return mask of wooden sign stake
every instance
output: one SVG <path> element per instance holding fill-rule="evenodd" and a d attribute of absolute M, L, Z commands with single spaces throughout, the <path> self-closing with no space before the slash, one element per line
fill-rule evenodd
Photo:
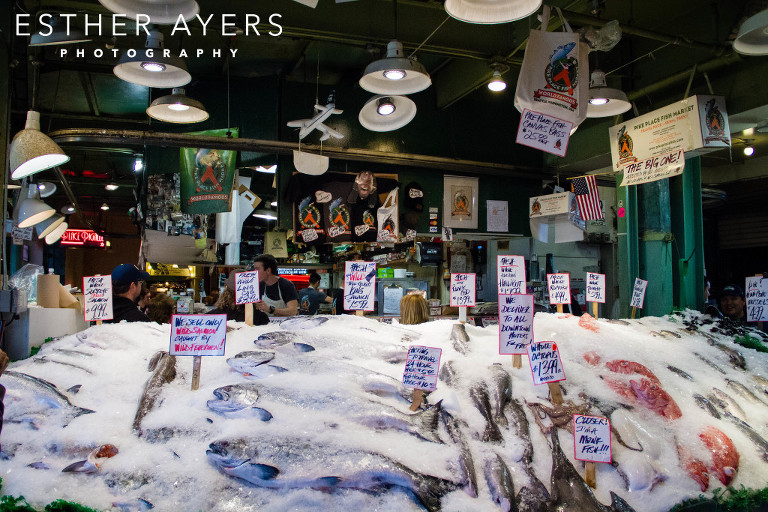
<path fill-rule="evenodd" d="M 586 472 L 585 477 L 585 481 L 590 488 L 596 489 L 597 486 L 596 481 L 596 472 L 595 474 L 596 467 L 594 462 L 586 462 L 585 464 Z"/>
<path fill-rule="evenodd" d="M 550 391 L 552 404 L 559 405 L 563 404 L 563 399 L 561 387 L 558 382 L 549 382 L 548 385 Z"/>
<path fill-rule="evenodd" d="M 253 303 L 246 303 L 245 306 L 245 316 L 244 320 L 246 325 L 253 326 L 254 324 L 254 310 Z"/>
<path fill-rule="evenodd" d="M 356 310 L 355 313 L 356 317 L 357 316 L 363 317 L 364 315 L 364 311 L 362 310 Z"/>
<path fill-rule="evenodd" d="M 512 364 L 514 368 L 522 368 L 522 358 L 520 354 L 517 354 L 513 355 L 513 362 Z"/>
<path fill-rule="evenodd" d="M 423 397 L 423 391 L 420 389 L 414 389 L 413 394 L 413 401 L 409 409 L 412 411 L 418 410 L 421 404 Z"/>
<path fill-rule="evenodd" d="M 556 305 L 557 311 L 557 313 L 563 313 L 563 304 L 558 304 Z"/>
<path fill-rule="evenodd" d="M 592 305 L 592 309 L 593 315 L 592 315 L 596 320 L 598 317 L 598 304 L 597 302 L 593 302 Z"/>
<path fill-rule="evenodd" d="M 202 356 L 193 356 L 193 370 L 191 386 L 191 390 L 198 390 L 199 386 L 201 367 Z"/>
<path fill-rule="evenodd" d="M 96 325 L 102 325 L 102 320 L 96 320 Z"/>
<path fill-rule="evenodd" d="M 632 308 L 631 317 L 633 319 L 635 319 L 636 315 L 636 307 L 634 307 Z"/>
<path fill-rule="evenodd" d="M 459 322 L 462 323 L 466 323 L 467 317 L 467 307 L 459 307 Z"/>

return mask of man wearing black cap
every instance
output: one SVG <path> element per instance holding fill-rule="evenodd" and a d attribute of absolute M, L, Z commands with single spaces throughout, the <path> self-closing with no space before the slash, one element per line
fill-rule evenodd
<path fill-rule="evenodd" d="M 136 301 L 141 294 L 142 282 L 148 279 L 149 274 L 138 269 L 135 265 L 127 264 L 123 264 L 116 267 L 111 274 L 112 280 L 113 302 L 113 319 L 105 322 L 117 323 L 123 320 L 130 322 L 147 322 L 151 320 L 142 312 L 138 308 Z"/>
<path fill-rule="evenodd" d="M 719 298 L 721 311 L 726 318 L 739 323 L 746 323 L 745 307 L 746 303 L 743 291 L 738 285 L 731 284 L 724 287 Z"/>

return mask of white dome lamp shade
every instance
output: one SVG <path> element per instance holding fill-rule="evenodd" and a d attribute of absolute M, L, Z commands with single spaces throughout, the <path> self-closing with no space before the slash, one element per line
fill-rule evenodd
<path fill-rule="evenodd" d="M 413 58 L 405 58 L 402 43 L 396 40 L 388 42 L 386 57 L 370 63 L 366 68 L 364 74 L 359 81 L 359 85 L 365 90 L 375 94 L 390 95 L 402 95 L 416 93 L 428 88 L 432 83 L 429 75 L 423 65 Z"/>
<path fill-rule="evenodd" d="M 375 96 L 369 99 L 360 111 L 358 118 L 361 125 L 369 130 L 379 132 L 393 131 L 406 125 L 415 117 L 417 110 L 415 103 L 410 99 L 404 96 L 398 96 Z"/>
<path fill-rule="evenodd" d="M 163 57 L 163 34 L 156 30 L 152 30 L 146 41 L 145 50 L 128 50 L 123 53 L 118 63 L 113 69 L 114 74 L 122 80 L 144 86 L 156 88 L 167 88 L 182 87 L 191 81 L 191 76 L 187 70 L 185 62 L 181 58 L 171 55 Z"/>
<path fill-rule="evenodd" d="M 768 55 L 768 9 L 765 9 L 750 17 L 743 22 L 733 43 L 733 47 L 736 52 L 747 55 Z"/>
<path fill-rule="evenodd" d="M 55 230 L 59 225 L 65 221 L 65 217 L 59 214 L 55 214 L 50 217 L 39 223 L 35 227 L 38 234 L 38 238 L 42 239 Z"/>
<path fill-rule="evenodd" d="M 153 101 L 146 111 L 147 114 L 154 119 L 161 121 L 180 124 L 184 124 L 201 122 L 208 119 L 209 115 L 202 103 L 192 98 L 186 96 L 183 88 L 174 88 L 171 95 L 162 96 Z"/>
<path fill-rule="evenodd" d="M 61 222 L 55 229 L 45 236 L 46 244 L 50 245 L 54 243 L 59 240 L 68 229 L 68 222 Z"/>
<path fill-rule="evenodd" d="M 28 111 L 25 128 L 16 134 L 11 143 L 10 150 L 10 162 L 12 178 L 17 179 L 22 178 L 67 162 L 69 158 L 58 145 L 49 137 L 40 131 L 39 113 L 35 111 Z"/>
<path fill-rule="evenodd" d="M 510 22 L 524 18 L 536 12 L 542 4 L 542 0 L 445 0 L 445 10 L 451 17 L 464 22 L 478 24 L 497 24 Z"/>
<path fill-rule="evenodd" d="M 61 17 L 57 16 L 48 19 L 50 23 L 41 26 L 36 33 L 31 35 L 29 45 L 30 47 L 72 44 L 91 41 L 91 37 L 86 36 L 83 30 L 77 27 L 67 25 Z"/>
<path fill-rule="evenodd" d="M 18 224 L 19 228 L 25 228 L 33 226 L 47 219 L 55 214 L 55 210 L 45 203 L 37 199 L 28 198 L 22 201 L 20 205 L 18 217 Z"/>
<path fill-rule="evenodd" d="M 591 75 L 589 95 L 590 99 L 587 109 L 587 117 L 591 118 L 608 117 L 620 114 L 629 110 L 632 107 L 625 93 L 621 90 L 607 87 L 604 72 L 599 70 L 594 70 Z"/>
<path fill-rule="evenodd" d="M 98 0 L 102 5 L 111 11 L 118 14 L 125 14 L 128 18 L 136 19 L 139 14 L 149 16 L 151 24 L 175 24 L 180 16 L 186 21 L 195 17 L 199 12 L 199 6 L 197 2 L 193 0 L 180 0 L 163 2 L 142 0 Z"/>

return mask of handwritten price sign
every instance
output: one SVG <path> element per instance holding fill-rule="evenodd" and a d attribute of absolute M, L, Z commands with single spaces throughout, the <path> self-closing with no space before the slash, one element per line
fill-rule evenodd
<path fill-rule="evenodd" d="M 367 262 L 355 261 L 345 263 L 344 290 L 344 308 L 348 310 L 359 310 L 370 311 L 374 310 L 376 262 Z"/>
<path fill-rule="evenodd" d="M 760 276 L 755 277 L 746 277 L 746 291 L 745 295 L 747 310 L 747 322 L 761 322 L 768 321 L 768 280 Z"/>
<path fill-rule="evenodd" d="M 450 284 L 450 307 L 470 307 L 475 306 L 476 278 L 476 274 L 472 273 L 452 273 Z"/>
<path fill-rule="evenodd" d="M 574 459 L 591 462 L 612 463 L 612 458 L 610 423 L 608 418 L 573 414 L 574 438 Z"/>
<path fill-rule="evenodd" d="M 547 274 L 549 298 L 550 304 L 571 304 L 570 283 L 570 274 L 560 273 L 554 274 Z"/>
<path fill-rule="evenodd" d="M 83 278 L 84 306 L 84 320 L 88 321 L 109 320 L 113 318 L 112 285 L 111 276 L 92 276 Z"/>
<path fill-rule="evenodd" d="M 236 287 L 235 291 L 237 304 L 255 303 L 260 300 L 259 282 L 258 271 L 249 271 L 247 272 L 240 272 L 235 274 L 236 283 Z"/>
<path fill-rule="evenodd" d="M 524 260 L 523 256 L 507 255 L 499 255 L 497 258 L 497 275 L 498 295 L 523 294 L 526 292 L 526 276 Z"/>
<path fill-rule="evenodd" d="M 605 274 L 594 273 L 588 272 L 586 275 L 586 302 L 594 302 L 605 303 Z"/>
<path fill-rule="evenodd" d="M 533 340 L 533 328 L 534 308 L 532 295 L 499 295 L 498 299 L 499 309 L 499 354 L 504 355 L 523 355 L 527 353 L 527 347 Z"/>
<path fill-rule="evenodd" d="M 520 121 L 516 141 L 518 143 L 563 157 L 566 153 L 571 131 L 573 127 L 573 123 L 540 113 L 524 109 Z"/>
<path fill-rule="evenodd" d="M 556 343 L 551 341 L 545 341 L 543 342 L 531 343 L 527 348 L 534 384 L 537 385 L 565 380 L 565 376 L 564 371 Z"/>
<path fill-rule="evenodd" d="M 633 289 L 630 305 L 630 307 L 643 308 L 644 298 L 648 281 L 643 280 L 639 278 L 636 278 Z"/>
<path fill-rule="evenodd" d="M 405 387 L 434 391 L 436 387 L 438 376 L 439 365 L 441 357 L 441 349 L 422 346 L 410 346 L 409 348 L 403 376 L 403 383 Z"/>
<path fill-rule="evenodd" d="M 212 315 L 173 315 L 171 323 L 170 354 L 181 356 L 199 356 L 218 355 L 223 356 L 225 352 L 226 330 L 226 314 L 214 314 Z"/>

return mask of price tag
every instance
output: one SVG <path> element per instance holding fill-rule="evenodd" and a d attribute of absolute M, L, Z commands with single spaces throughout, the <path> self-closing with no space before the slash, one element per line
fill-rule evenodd
<path fill-rule="evenodd" d="M 409 348 L 403 376 L 403 385 L 410 388 L 434 391 L 437 383 L 439 366 L 442 350 L 439 348 L 435 348 L 423 346 L 410 346 Z"/>
<path fill-rule="evenodd" d="M 354 227 L 355 235 L 359 237 L 366 233 L 370 228 L 371 227 L 367 224 L 363 224 Z"/>
<path fill-rule="evenodd" d="M 516 141 L 518 143 L 563 157 L 566 153 L 571 131 L 573 127 L 573 123 L 530 110 L 524 108 L 520 121 Z"/>
<path fill-rule="evenodd" d="M 610 424 L 608 418 L 573 414 L 574 438 L 574 459 L 591 462 L 612 463 L 611 435 Z"/>
<path fill-rule="evenodd" d="M 227 314 L 204 315 L 173 315 L 171 321 L 170 354 L 180 356 L 221 356 L 225 355 L 226 328 Z"/>
<path fill-rule="evenodd" d="M 746 278 L 746 290 L 745 294 L 747 311 L 747 322 L 761 322 L 768 321 L 768 280 L 760 276 Z"/>
<path fill-rule="evenodd" d="M 111 275 L 105 276 L 92 276 L 83 278 L 84 310 L 84 321 L 90 321 L 109 320 L 113 319 L 113 311 L 112 284 Z"/>
<path fill-rule="evenodd" d="M 549 298 L 550 304 L 571 304 L 570 283 L 570 274 L 560 273 L 554 274 L 547 274 Z"/>
<path fill-rule="evenodd" d="M 527 354 L 527 347 L 534 340 L 533 333 L 534 303 L 532 295 L 499 295 L 498 299 L 499 309 L 499 355 L 520 355 Z"/>
<path fill-rule="evenodd" d="M 643 308 L 644 298 L 648 281 L 643 280 L 639 278 L 636 278 L 631 298 L 630 307 Z"/>
<path fill-rule="evenodd" d="M 452 273 L 450 284 L 450 307 L 470 307 L 475 306 L 476 284 L 476 274 L 472 273 Z"/>
<path fill-rule="evenodd" d="M 240 272 L 235 274 L 236 287 L 235 291 L 236 297 L 235 303 L 239 304 L 254 303 L 260 300 L 259 280 L 258 271 L 250 271 L 246 272 Z"/>
<path fill-rule="evenodd" d="M 594 273 L 588 272 L 586 275 L 586 302 L 594 302 L 605 303 L 605 274 Z"/>
<path fill-rule="evenodd" d="M 305 243 L 306 242 L 310 242 L 318 239 L 318 234 L 316 230 L 311 228 L 303 230 L 300 233 Z"/>
<path fill-rule="evenodd" d="M 565 380 L 565 375 L 557 346 L 555 342 L 551 341 L 544 341 L 529 344 L 527 348 L 534 384 L 537 385 Z"/>
<path fill-rule="evenodd" d="M 345 265 L 344 288 L 344 309 L 370 311 L 374 309 L 375 290 L 376 262 L 348 261 Z"/>
<path fill-rule="evenodd" d="M 525 264 L 523 256 L 509 255 L 499 255 L 497 258 L 497 283 L 499 295 L 522 294 L 526 293 L 526 279 Z"/>
<path fill-rule="evenodd" d="M 34 225 L 26 228 L 20 228 L 14 224 L 12 232 L 12 238 L 22 240 L 32 241 L 33 233 Z"/>

